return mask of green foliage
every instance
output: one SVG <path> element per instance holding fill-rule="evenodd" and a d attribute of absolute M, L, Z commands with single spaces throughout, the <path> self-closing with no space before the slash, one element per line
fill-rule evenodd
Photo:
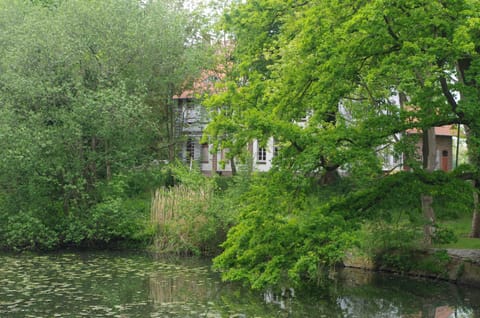
<path fill-rule="evenodd" d="M 147 187 L 162 185 L 161 180 L 166 180 L 159 169 L 151 169 L 147 172 L 135 170 L 130 175 L 128 173 L 113 177 L 111 181 L 99 186 L 99 196 L 94 204 L 86 210 L 72 209 L 68 215 L 63 215 L 62 206 L 52 207 L 48 211 L 36 210 L 26 213 L 21 212 L 11 215 L 5 205 L 2 211 L 2 225 L 0 229 L 1 249 L 52 249 L 62 247 L 80 247 L 84 246 L 97 247 L 117 246 L 119 244 L 144 247 L 152 243 L 156 230 L 150 223 L 150 191 L 144 192 Z M 136 177 L 140 175 L 144 176 L 144 181 L 141 185 Z"/>
<path fill-rule="evenodd" d="M 197 32 L 202 24 L 175 3 L 168 1 L 148 1 L 141 6 L 137 0 L 120 1 L 31 1 L 0 1 L 0 29 L 9 31 L 0 33 L 0 163 L 0 196 L 2 200 L 1 212 L 7 218 L 27 218 L 32 221 L 32 230 L 37 227 L 39 235 L 26 235 L 31 231 L 1 223 L 0 233 L 14 245 L 2 244 L 5 248 L 41 246 L 76 245 L 97 242 L 108 242 L 124 239 L 144 240 L 153 233 L 147 226 L 149 196 L 145 194 L 164 183 L 163 173 L 152 168 L 155 158 L 166 159 L 166 144 L 177 142 L 168 127 L 172 124 L 173 96 L 190 85 L 194 76 L 206 65 L 208 48 Z M 26 232 L 25 238 L 36 243 L 15 243 L 21 230 Z M 52 243 L 44 243 L 43 235 L 49 235 Z"/>
<path fill-rule="evenodd" d="M 473 187 L 457 174 L 423 172 L 416 150 L 418 135 L 406 133 L 412 130 L 423 131 L 432 127 L 460 123 L 466 127 L 470 159 L 475 173 L 478 169 L 480 149 L 479 100 L 480 38 L 476 29 L 479 19 L 479 1 L 467 0 L 439 2 L 435 1 L 308 1 L 300 4 L 294 1 L 257 0 L 253 1 L 233 1 L 225 11 L 222 26 L 233 42 L 220 92 L 206 101 L 213 119 L 206 131 L 218 147 L 229 148 L 231 156 L 245 157 L 246 144 L 256 138 L 261 144 L 273 136 L 280 152 L 273 162 L 276 170 L 292 179 L 260 188 L 256 181 L 249 194 L 254 200 L 245 199 L 238 224 L 232 229 L 224 246 L 226 250 L 216 261 L 219 268 L 225 271 L 225 279 L 246 280 L 257 287 L 280 281 L 298 259 L 298 266 L 312 276 L 318 261 L 331 259 L 326 252 L 308 248 L 297 255 L 298 246 L 288 251 L 284 246 L 264 241 L 257 228 L 265 229 L 266 237 L 276 229 L 275 242 L 295 241 L 292 237 L 315 236 L 308 231 L 300 235 L 297 231 L 297 214 L 310 221 L 307 215 L 313 215 L 329 224 L 338 223 L 344 233 L 358 221 L 384 220 L 385 231 L 380 232 L 384 246 L 377 246 L 380 251 L 394 249 L 398 253 L 390 256 L 392 264 L 409 258 L 410 249 L 414 247 L 423 224 L 420 196 L 431 196 L 438 221 L 462 217 L 471 213 Z M 304 181 L 312 177 L 322 184 L 331 184 L 340 168 L 352 179 L 351 191 L 327 198 L 315 209 L 306 208 L 309 195 L 298 198 L 281 189 L 307 186 Z M 403 159 L 414 172 L 384 176 L 379 155 L 386 151 Z M 439 240 L 452 238 L 448 231 L 438 229 Z M 296 203 L 290 212 L 285 206 L 287 201 Z M 478 179 L 477 172 L 471 178 Z M 328 235 L 336 236 L 333 230 Z"/>
<path fill-rule="evenodd" d="M 86 236 L 85 238 L 87 242 L 99 242 L 104 244 L 110 241 L 125 241 L 130 242 L 144 246 L 151 243 L 156 230 L 150 223 L 150 194 L 151 190 L 160 185 L 164 185 L 166 181 L 166 175 L 160 167 L 143 170 L 135 170 L 129 173 L 121 174 L 117 176 L 101 187 L 99 192 L 101 196 L 99 202 L 90 210 L 88 214 L 83 216 L 86 229 Z"/>
<path fill-rule="evenodd" d="M 366 223 L 357 234 L 359 237 L 359 246 L 360 250 L 366 253 L 373 261 L 375 266 L 389 270 L 396 270 L 404 272 L 411 270 L 414 262 L 416 252 L 420 247 L 420 242 L 422 237 L 421 226 L 420 222 L 413 223 L 403 220 L 393 223 L 380 220 Z"/>
<path fill-rule="evenodd" d="M 375 266 L 381 269 L 405 272 L 422 272 L 441 275 L 445 274 L 450 260 L 448 253 L 444 250 L 439 250 L 431 253 L 423 249 L 422 243 L 422 236 L 423 224 L 420 222 L 414 222 L 402 220 L 397 223 L 389 223 L 382 221 L 370 222 L 364 225 L 360 232 L 356 233 L 360 237 L 359 244 L 360 249 L 365 252 L 373 259 Z M 450 242 L 456 237 L 450 229 L 437 226 L 435 229 L 435 235 L 434 240 L 439 242 L 443 240 Z"/>
<path fill-rule="evenodd" d="M 374 257 L 382 254 L 391 250 L 400 250 L 405 251 L 414 250 L 420 247 L 419 243 L 421 238 L 421 224 L 413 224 L 407 221 L 398 222 L 393 224 L 382 221 L 367 223 L 362 231 L 361 249 L 365 251 L 370 255 Z"/>
<path fill-rule="evenodd" d="M 453 229 L 443 226 L 436 224 L 433 238 L 433 242 L 436 244 L 445 244 L 454 243 L 458 241 L 458 238 L 454 232 Z"/>
<path fill-rule="evenodd" d="M 0 248 L 18 250 L 34 250 L 38 249 L 43 250 L 48 250 L 57 246 L 59 242 L 56 233 L 50 229 L 39 219 L 31 213 L 20 212 L 20 213 L 8 217 L 2 221 L 6 226 L 2 227 L 1 232 L 1 238 Z"/>
<path fill-rule="evenodd" d="M 437 222 L 437 225 L 452 231 L 455 240 L 445 244 L 436 244 L 435 247 L 442 248 L 467 249 L 480 249 L 480 240 L 474 238 L 470 238 L 471 226 L 471 214 L 463 216 L 457 219 L 450 219 L 445 221 Z"/>
<path fill-rule="evenodd" d="M 384 267 L 404 271 L 423 268 L 416 254 L 421 247 L 424 221 L 421 212 L 420 194 L 431 193 L 435 199 L 446 205 L 437 216 L 439 221 L 451 219 L 467 214 L 471 206 L 471 186 L 450 174 L 439 172 L 429 174 L 422 171 L 401 173 L 380 177 L 372 182 L 360 182 L 354 178 L 345 178 L 330 186 L 315 186 L 316 178 L 302 178 L 298 175 L 281 171 L 273 171 L 267 174 L 252 177 L 250 186 L 241 196 L 241 202 L 238 206 L 238 219 L 228 234 L 227 239 L 222 245 L 224 252 L 214 260 L 214 267 L 221 271 L 224 279 L 244 281 L 254 288 L 262 288 L 273 285 L 284 284 L 288 281 L 316 281 L 322 278 L 324 269 L 334 265 L 342 259 L 345 251 L 350 246 L 357 245 Z M 456 238 L 447 227 L 437 226 L 435 240 L 450 241 Z M 458 195 L 454 189 L 464 189 L 468 195 Z"/>
<path fill-rule="evenodd" d="M 473 188 L 471 184 L 458 178 L 455 172 L 449 173 L 438 171 L 427 173 L 422 170 L 411 172 L 400 172 L 390 175 L 378 177 L 372 180 L 368 180 L 361 183 L 353 182 L 348 193 L 331 204 L 336 209 L 342 209 L 349 212 L 352 217 L 361 217 L 365 219 L 380 218 L 393 223 L 401 219 L 407 219 L 414 223 L 418 224 L 422 222 L 420 195 L 427 193 L 433 196 L 436 215 L 439 220 L 455 219 L 470 214 L 473 207 L 472 194 Z"/>
<path fill-rule="evenodd" d="M 142 225 L 145 227 L 147 223 L 148 211 L 149 206 L 144 200 L 124 200 L 118 198 L 107 200 L 96 205 L 92 210 L 87 221 L 87 239 L 94 242 L 98 241 L 107 243 L 111 240 L 131 240 L 136 239 L 136 235 L 143 232 Z"/>
<path fill-rule="evenodd" d="M 418 269 L 428 271 L 434 273 L 447 275 L 448 271 L 448 265 L 452 259 L 446 250 L 438 250 L 421 262 Z"/>
<path fill-rule="evenodd" d="M 399 249 L 386 251 L 385 253 L 378 255 L 375 260 L 378 266 L 385 269 L 403 272 L 421 273 L 425 273 L 429 275 L 437 275 L 445 277 L 448 272 L 448 265 L 451 259 L 447 252 L 443 250 L 436 251 L 431 254 L 425 253 L 424 251 L 412 249 Z"/>
<path fill-rule="evenodd" d="M 240 209 L 238 223 L 232 227 L 228 234 L 227 239 L 222 245 L 224 249 L 223 253 L 214 259 L 214 267 L 222 272 L 222 278 L 229 280 L 246 281 L 253 288 L 258 289 L 279 284 L 284 284 L 288 280 L 299 281 L 307 279 L 317 280 L 322 274 L 322 270 L 334 265 L 341 260 L 344 251 L 354 240 L 349 231 L 349 226 L 344 220 L 341 213 L 333 213 L 321 205 L 314 197 L 310 197 L 307 189 L 298 186 L 292 179 L 292 175 L 284 173 L 271 173 L 266 175 L 259 175 L 252 180 L 252 185 L 243 197 L 244 202 Z"/>

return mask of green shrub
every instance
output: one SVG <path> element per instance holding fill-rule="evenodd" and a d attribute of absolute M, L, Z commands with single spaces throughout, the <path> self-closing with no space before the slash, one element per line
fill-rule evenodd
<path fill-rule="evenodd" d="M 58 234 L 50 229 L 39 219 L 33 215 L 33 213 L 20 211 L 18 214 L 7 217 L 6 223 L 1 232 L 2 234 L 0 246 L 4 249 L 21 250 L 33 250 L 37 249 L 44 250 L 48 250 L 57 247 L 59 243 Z"/>
<path fill-rule="evenodd" d="M 368 254 L 377 267 L 404 272 L 411 270 L 414 265 L 415 253 L 420 247 L 420 243 L 422 239 L 421 225 L 410 222 L 407 218 L 394 223 L 386 222 L 382 220 L 374 220 L 366 223 L 358 233 L 359 239 L 360 249 Z"/>
<path fill-rule="evenodd" d="M 362 237 L 361 243 L 361 249 L 367 252 L 371 256 L 384 253 L 385 251 L 392 250 L 402 250 L 417 249 L 422 238 L 421 226 L 406 220 L 395 223 L 389 223 L 382 220 L 378 221 L 372 221 L 365 224 L 361 231 L 360 237 Z"/>
<path fill-rule="evenodd" d="M 445 244 L 454 243 L 458 241 L 458 237 L 455 233 L 453 229 L 449 228 L 450 227 L 443 226 L 437 223 L 435 226 L 435 229 L 433 238 L 433 242 L 436 244 Z"/>
<path fill-rule="evenodd" d="M 446 275 L 448 271 L 448 263 L 450 262 L 451 258 L 446 250 L 436 250 L 433 254 L 429 254 L 424 256 L 419 259 L 415 269 L 433 274 L 440 275 Z"/>
<path fill-rule="evenodd" d="M 86 221 L 79 218 L 73 215 L 64 218 L 62 223 L 57 226 L 58 230 L 63 241 L 63 246 L 79 246 L 83 244 L 86 240 L 88 235 L 88 230 L 87 226 Z"/>
<path fill-rule="evenodd" d="M 113 240 L 138 240 L 143 236 L 139 234 L 148 232 L 147 228 L 148 206 L 145 200 L 127 200 L 119 198 L 112 198 L 98 204 L 92 209 L 86 224 L 87 232 L 87 239 L 94 242 L 102 242 L 107 243 Z"/>
<path fill-rule="evenodd" d="M 117 245 L 123 242 L 127 245 L 138 245 L 145 246 L 151 243 L 155 233 L 155 228 L 150 224 L 149 213 L 150 204 L 149 191 L 145 193 L 145 189 L 149 187 L 150 181 L 155 183 L 164 177 L 148 176 L 146 171 L 134 171 L 130 173 L 117 174 L 108 182 L 99 183 L 98 191 L 99 195 L 98 202 L 83 211 L 73 211 L 69 215 L 61 217 L 55 227 L 59 233 L 62 244 L 69 247 L 82 246 L 104 247 L 113 244 Z M 142 181 L 133 181 L 138 174 L 146 179 Z M 161 173 L 159 169 L 154 173 Z"/>
<path fill-rule="evenodd" d="M 382 269 L 404 272 L 407 272 L 415 269 L 416 265 L 417 250 L 413 249 L 403 248 L 391 248 L 391 249 L 379 251 L 374 257 L 374 261 L 377 266 Z"/>

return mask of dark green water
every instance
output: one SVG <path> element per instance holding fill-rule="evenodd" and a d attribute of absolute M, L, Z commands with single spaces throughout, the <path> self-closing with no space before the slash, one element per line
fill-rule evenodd
<path fill-rule="evenodd" d="M 260 317 L 431 317 L 439 318 L 456 317 L 480 317 L 480 289 L 461 287 L 452 284 L 351 270 L 340 272 L 335 282 L 311 291 L 284 290 L 284 294 L 269 292 L 253 292 L 238 285 L 221 283 L 217 274 L 210 271 L 208 262 L 194 259 L 160 259 L 145 254 L 96 252 L 92 253 L 68 253 L 40 255 L 24 255 L 0 254 L 0 317 L 206 317 L 233 317 L 237 318 Z"/>

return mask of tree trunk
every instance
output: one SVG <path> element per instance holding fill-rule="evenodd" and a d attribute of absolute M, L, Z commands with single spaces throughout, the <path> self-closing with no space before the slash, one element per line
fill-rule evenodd
<path fill-rule="evenodd" d="M 424 243 L 428 246 L 432 245 L 432 238 L 434 234 L 435 214 L 432 206 L 433 200 L 432 196 L 428 195 L 422 195 L 421 198 L 422 209 L 425 220 L 424 231 Z"/>
<path fill-rule="evenodd" d="M 476 187 L 477 184 L 476 181 L 473 181 L 474 189 L 473 195 L 474 205 L 473 212 L 472 225 L 471 230 L 470 237 L 475 238 L 480 238 L 480 216 L 478 208 L 479 198 L 478 193 Z"/>
<path fill-rule="evenodd" d="M 107 181 L 110 181 L 112 176 L 111 169 L 111 163 L 108 159 L 106 162 L 106 177 Z"/>
<path fill-rule="evenodd" d="M 431 172 L 435 170 L 436 148 L 435 129 L 433 127 L 423 132 L 423 142 L 422 146 L 423 160 L 423 168 L 427 171 Z M 421 194 L 421 202 L 423 215 L 425 219 L 424 232 L 424 243 L 428 246 L 432 245 L 432 239 L 434 235 L 435 217 L 434 210 L 432 206 L 433 200 L 432 196 L 428 194 Z"/>
<path fill-rule="evenodd" d="M 87 185 L 88 190 L 89 189 L 94 189 L 97 178 L 97 167 L 95 159 L 90 159 L 90 162 L 88 163 L 89 177 Z M 91 146 L 90 150 L 94 156 L 91 157 L 95 158 L 96 157 L 97 145 L 97 139 L 96 137 L 92 137 L 91 142 Z"/>
<path fill-rule="evenodd" d="M 469 127 L 465 127 L 465 130 L 468 148 L 468 154 L 469 163 L 478 169 L 480 162 L 479 154 L 480 146 L 478 142 L 478 137 L 474 134 L 474 130 L 470 129 Z M 472 220 L 470 237 L 475 238 L 480 238 L 480 219 L 478 203 L 479 203 L 479 198 L 477 188 L 480 185 L 473 179 L 472 183 L 474 187 L 473 197 L 473 201 L 474 205 L 472 214 L 473 214 Z"/>
<path fill-rule="evenodd" d="M 336 182 L 339 178 L 339 177 L 336 165 L 331 167 L 327 166 L 325 170 L 325 173 L 321 176 L 320 181 L 319 180 L 320 185 L 330 185 Z"/>
<path fill-rule="evenodd" d="M 166 101 L 166 110 L 165 108 L 167 120 L 168 144 L 168 156 L 169 162 L 173 162 L 175 159 L 175 126 L 176 128 L 175 113 L 174 106 L 169 105 L 168 101 Z M 179 107 L 178 103 L 176 106 Z"/>
<path fill-rule="evenodd" d="M 236 159 L 232 158 L 231 157 L 230 162 L 232 174 L 232 176 L 235 176 L 237 173 L 236 165 L 235 160 Z"/>
<path fill-rule="evenodd" d="M 431 172 L 435 170 L 436 164 L 436 140 L 435 131 L 434 127 L 433 127 L 423 132 L 423 142 L 422 146 L 423 162 L 423 168 L 427 171 Z"/>

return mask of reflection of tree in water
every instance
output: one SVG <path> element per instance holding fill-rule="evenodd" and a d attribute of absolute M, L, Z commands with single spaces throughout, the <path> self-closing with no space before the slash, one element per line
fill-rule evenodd
<path fill-rule="evenodd" d="M 82 254 L 69 253 L 38 256 L 30 255 L 0 256 L 0 316 L 17 318 L 29 316 L 44 317 L 62 316 L 69 317 L 74 313 L 83 313 L 91 317 L 104 317 L 112 315 L 131 317 L 275 317 L 326 317 L 331 318 L 358 317 L 447 318 L 480 318 L 480 289 L 457 286 L 443 282 L 410 279 L 399 276 L 352 270 L 341 272 L 331 281 L 326 280 L 320 287 L 272 290 L 265 293 L 252 291 L 236 284 L 223 284 L 217 275 L 209 271 L 209 264 L 193 259 L 159 259 L 154 261 L 148 256 L 134 254 L 98 253 Z"/>
<path fill-rule="evenodd" d="M 219 284 L 211 280 L 207 275 L 187 273 L 183 273 L 180 271 L 174 275 L 170 274 L 166 275 L 158 274 L 149 278 L 149 282 L 150 296 L 155 304 L 161 304 L 179 302 L 206 302 L 211 299 L 219 288 Z"/>
<path fill-rule="evenodd" d="M 193 273 L 191 271 L 180 271 L 174 275 L 171 273 L 160 273 L 150 277 L 148 282 L 150 291 L 150 297 L 159 311 L 163 311 L 173 317 L 195 317 L 199 316 L 218 317 L 252 317 L 256 316 L 265 317 L 281 317 L 276 312 L 272 313 L 272 308 L 267 306 L 258 295 L 247 289 L 235 284 L 222 284 L 216 279 L 211 277 L 211 273 L 205 272 Z"/>
<path fill-rule="evenodd" d="M 334 280 L 326 280 L 321 286 L 309 289 L 307 288 L 270 290 L 262 293 L 256 293 L 235 284 L 224 284 L 219 282 L 216 276 L 208 271 L 208 266 L 197 268 L 178 263 L 179 267 L 171 268 L 165 272 L 156 272 L 148 278 L 150 298 L 159 311 L 172 314 L 176 317 L 190 316 L 194 311 L 199 314 L 222 317 L 288 317 L 355 317 L 450 318 L 466 318 L 479 317 L 478 310 L 480 303 L 480 290 L 458 286 L 439 281 L 407 278 L 390 274 L 384 274 L 358 270 L 345 270 L 337 273 Z"/>
<path fill-rule="evenodd" d="M 340 288 L 337 301 L 344 312 L 344 317 L 357 317 L 360 312 L 366 317 L 410 317 L 447 318 L 476 317 L 475 311 L 478 311 L 480 304 L 480 290 L 465 287 L 461 287 L 441 281 L 437 282 L 423 279 L 412 279 L 390 274 L 372 273 L 350 269 L 342 272 L 338 278 Z"/>

